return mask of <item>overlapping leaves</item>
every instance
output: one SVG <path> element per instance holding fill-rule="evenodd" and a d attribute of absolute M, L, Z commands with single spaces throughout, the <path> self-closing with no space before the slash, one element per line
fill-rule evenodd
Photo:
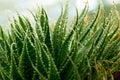
<path fill-rule="evenodd" d="M 91 18 L 88 13 L 88 5 L 87 3 L 81 15 L 80 16 L 77 10 L 76 12 L 77 14 L 72 26 L 68 23 L 68 3 L 67 3 L 64 10 L 62 10 L 61 14 L 58 19 L 54 27 L 52 25 L 53 31 L 50 31 L 50 27 L 48 17 L 46 12 L 43 8 L 39 9 L 38 10 L 35 14 L 33 12 L 32 14 L 34 18 L 35 25 L 32 25 L 29 19 L 25 17 L 23 17 L 18 14 L 18 19 L 13 18 L 13 23 L 10 23 L 11 30 L 10 30 L 7 35 L 0 26 L 0 80 L 102 80 L 113 79 L 114 77 L 114 73 L 118 72 L 120 69 L 120 52 L 120 37 L 119 24 L 120 24 L 118 16 L 113 15 L 117 13 L 115 9 L 107 16 L 103 13 L 103 9 L 101 5 L 101 3 L 98 8 L 97 14 L 94 14 L 93 20 L 88 22 L 88 23 L 85 27 L 84 23 L 84 19 L 88 16 Z M 67 33 L 67 29 L 71 27 L 72 29 L 68 32 Z"/>

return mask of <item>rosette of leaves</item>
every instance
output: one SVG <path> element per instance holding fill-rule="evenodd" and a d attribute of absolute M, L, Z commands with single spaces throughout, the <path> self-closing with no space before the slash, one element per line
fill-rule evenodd
<path fill-rule="evenodd" d="M 81 14 L 79 15 L 78 11 L 76 9 L 76 14 L 75 19 L 71 23 L 68 19 L 68 2 L 65 7 L 66 8 L 61 11 L 61 14 L 56 22 L 54 26 L 49 25 L 49 22 L 47 14 L 44 8 L 38 8 L 37 12 L 35 13 L 30 13 L 33 15 L 34 21 L 34 25 L 30 22 L 29 18 L 24 17 L 19 14 L 17 19 L 13 18 L 13 22 L 10 23 L 10 30 L 6 35 L 6 33 L 0 26 L 0 80 L 112 80 L 117 77 L 113 75 L 120 71 L 120 33 L 119 26 L 120 22 L 119 17 L 117 13 L 117 11 L 114 6 L 109 15 L 105 15 L 106 11 L 102 10 L 104 9 L 101 4 L 98 6 L 98 10 L 94 16 L 92 17 L 89 15 L 88 10 L 88 5 L 87 3 L 85 7 Z M 87 15 L 88 19 L 89 20 L 85 20 L 85 19 Z M 86 22 L 84 21 L 87 21 L 87 25 L 85 24 Z M 53 30 L 50 29 L 52 28 Z"/>

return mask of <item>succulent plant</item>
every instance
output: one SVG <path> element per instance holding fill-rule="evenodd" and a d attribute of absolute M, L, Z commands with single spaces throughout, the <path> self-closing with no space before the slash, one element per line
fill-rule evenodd
<path fill-rule="evenodd" d="M 94 17 L 89 16 L 88 11 L 88 4 L 86 4 L 85 8 L 81 14 L 80 15 L 76 9 L 76 11 L 75 20 L 74 18 L 73 22 L 69 22 L 68 17 L 68 3 L 67 3 L 64 10 L 61 11 L 61 14 L 56 22 L 54 26 L 49 25 L 49 22 L 47 14 L 44 8 L 37 8 L 39 9 L 35 13 L 31 13 L 33 16 L 34 20 L 34 24 L 31 24 L 31 23 L 29 19 L 30 18 L 24 17 L 18 14 L 18 19 L 13 18 L 13 22 L 10 23 L 10 29 L 7 34 L 0 26 L 0 80 L 112 80 L 117 77 L 117 72 L 119 72 L 120 70 L 120 32 L 119 28 L 120 20 L 117 11 L 113 5 L 113 9 L 109 13 L 109 15 L 105 15 L 106 12 L 101 3 L 98 7 L 98 11 L 92 16 Z M 54 30 L 49 30 L 52 28 Z M 91 18 L 93 19 L 88 19 Z"/>

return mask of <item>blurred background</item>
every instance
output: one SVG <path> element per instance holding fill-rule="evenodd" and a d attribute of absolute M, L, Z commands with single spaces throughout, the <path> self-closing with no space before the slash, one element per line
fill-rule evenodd
<path fill-rule="evenodd" d="M 30 12 L 28 10 L 34 11 L 37 7 L 38 6 L 43 6 L 47 12 L 49 17 L 49 20 L 52 22 L 57 19 L 61 11 L 61 9 L 65 3 L 65 0 L 0 0 L 0 25 L 2 25 L 5 29 L 5 26 L 7 26 L 9 21 L 9 17 L 10 18 L 17 15 L 16 13 L 19 12 L 21 14 L 26 15 L 24 16 L 29 16 L 31 18 Z M 69 2 L 69 15 L 70 17 L 74 15 L 75 15 L 75 7 L 77 7 L 80 13 L 81 11 L 84 7 L 86 0 L 68 0 Z M 88 0 L 89 4 L 89 11 L 93 11 L 96 10 L 97 6 L 97 0 Z M 103 0 L 103 3 L 107 6 L 108 6 L 112 5 L 113 1 L 113 0 Z M 115 0 L 114 1 L 116 5 L 120 4 L 120 0 Z"/>

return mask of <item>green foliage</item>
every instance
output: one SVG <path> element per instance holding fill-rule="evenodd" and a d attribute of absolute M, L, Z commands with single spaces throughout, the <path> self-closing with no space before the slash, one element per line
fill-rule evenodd
<path fill-rule="evenodd" d="M 68 20 L 68 4 L 66 4 L 65 9 L 63 9 L 54 27 L 52 25 L 53 31 L 50 30 L 51 26 L 50 27 L 48 17 L 46 11 L 42 8 L 38 8 L 37 12 L 31 14 L 33 15 L 35 24 L 33 26 L 31 23 L 28 18 L 20 16 L 20 14 L 18 14 L 18 19 L 13 18 L 15 19 L 10 24 L 10 30 L 7 35 L 0 26 L 0 80 L 113 80 L 115 76 L 114 73 L 118 72 L 120 69 L 120 29 L 119 31 L 120 25 L 119 27 L 120 22 L 119 17 L 116 10 L 115 5 L 109 14 L 110 15 L 106 15 L 105 16 L 106 12 L 101 4 L 99 5 L 97 13 L 92 17 L 88 15 L 88 5 L 87 3 L 82 13 L 79 15 L 78 11 L 76 11 L 77 15 L 75 16 L 75 20 L 73 23 L 69 23 Z M 87 25 L 85 25 L 86 22 L 85 17 L 89 17 L 87 21 Z M 92 18 L 89 22 L 89 18 Z"/>

